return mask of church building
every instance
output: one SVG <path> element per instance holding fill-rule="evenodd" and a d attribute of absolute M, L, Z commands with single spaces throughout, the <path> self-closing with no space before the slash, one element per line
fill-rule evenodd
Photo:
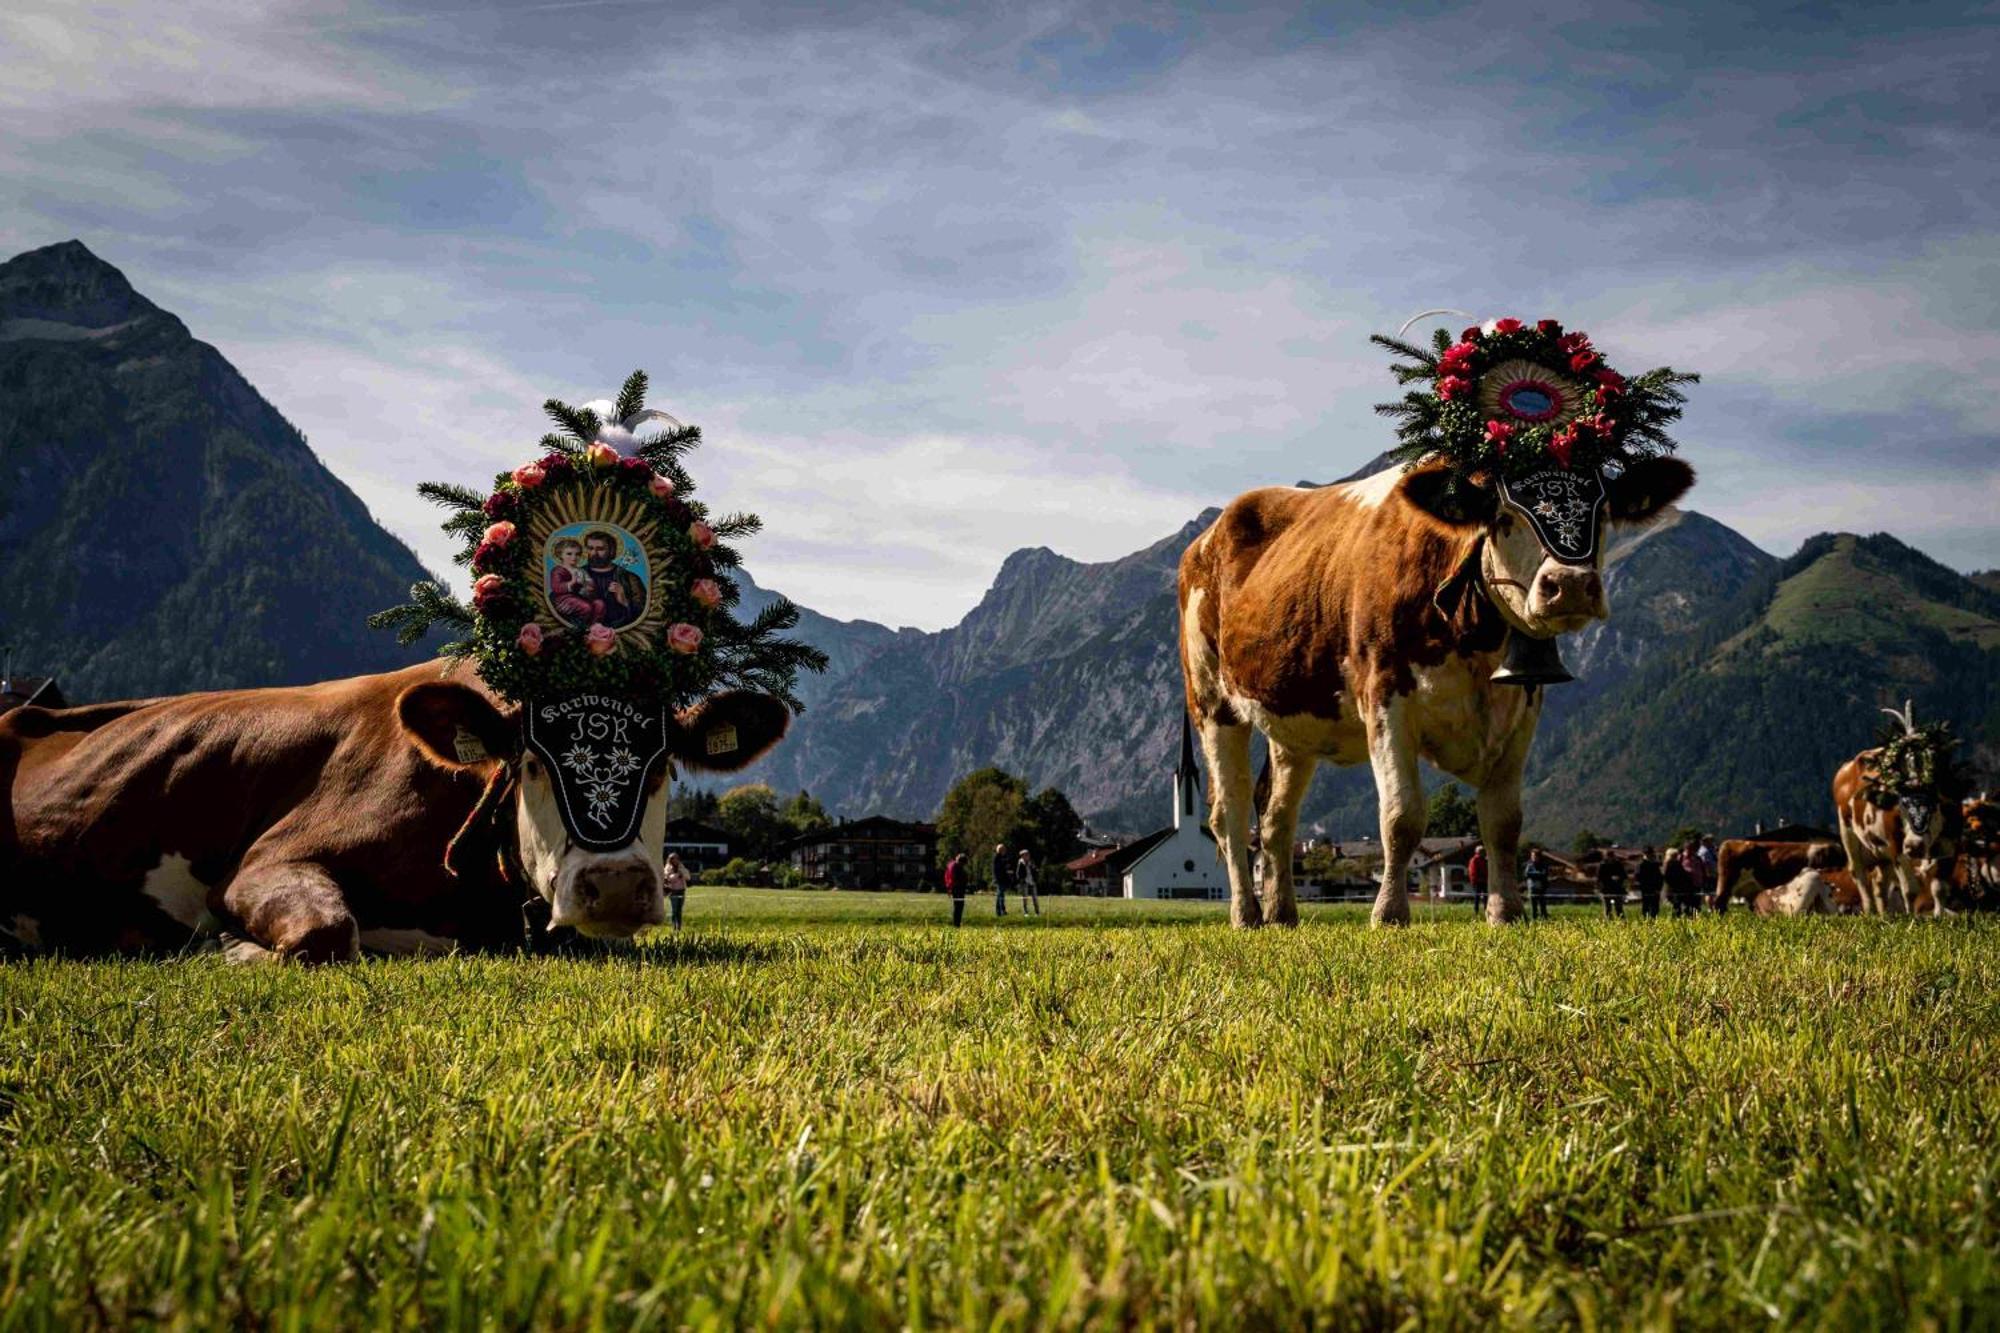
<path fill-rule="evenodd" d="M 1171 825 L 1138 840 L 1115 854 L 1113 872 L 1121 877 L 1124 898 L 1227 900 L 1228 874 L 1219 857 L 1214 838 L 1206 826 L 1206 816 L 1189 720 L 1183 713 L 1183 734 L 1180 759 L 1173 772 L 1173 808 Z"/>

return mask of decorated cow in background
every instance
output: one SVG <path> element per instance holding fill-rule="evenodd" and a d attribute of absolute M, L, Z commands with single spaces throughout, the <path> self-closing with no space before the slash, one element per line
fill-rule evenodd
<path fill-rule="evenodd" d="M 625 937 L 665 919 L 661 861 L 669 779 L 676 766 L 725 772 L 747 765 L 782 738 L 796 705 L 795 673 L 825 666 L 819 651 L 779 636 L 798 616 L 781 600 L 746 624 L 735 619 L 730 538 L 757 530 L 752 516 L 710 519 L 681 460 L 700 434 L 643 408 L 645 377 L 635 373 L 615 404 L 546 407 L 564 431 L 544 439 L 542 456 L 498 477 L 491 493 L 427 484 L 423 493 L 454 511 L 447 523 L 475 577 L 470 605 L 433 583 L 412 588 L 412 602 L 374 618 L 412 643 L 437 624 L 457 631 L 442 663 L 300 688 L 232 691 L 59 710 L 25 707 L 0 718 L 0 948 L 79 954 L 176 950 L 210 936 L 236 957 L 340 961 L 364 951 L 402 953 L 537 945 L 562 926 L 593 937 Z M 634 429 L 664 419 L 666 430 L 641 441 Z"/>
<path fill-rule="evenodd" d="M 1382 336 L 1400 383 L 1421 386 L 1378 410 L 1399 420 L 1401 467 L 1331 488 L 1263 488 L 1238 497 L 1186 551 L 1180 567 L 1181 653 L 1189 707 L 1211 772 L 1211 826 L 1231 882 L 1232 919 L 1238 926 L 1297 922 L 1290 856 L 1265 857 L 1262 886 L 1252 884 L 1250 818 L 1260 815 L 1262 847 L 1292 846 L 1300 805 L 1318 762 L 1371 764 L 1378 789 L 1385 868 L 1372 919 L 1379 925 L 1407 922 L 1406 868 L 1426 825 L 1419 759 L 1473 785 L 1491 872 L 1488 918 L 1497 924 L 1522 914 L 1516 879 L 1521 775 L 1539 716 L 1542 687 L 1570 679 L 1552 640 L 1609 614 L 1600 572 L 1604 523 L 1644 523 L 1690 488 L 1693 471 L 1673 457 L 1665 428 L 1679 417 L 1689 376 L 1662 368 L 1629 380 L 1610 368 L 1585 334 L 1503 318 L 1421 346 Z M 1269 739 L 1269 766 L 1253 797 L 1250 763 L 1253 730 Z"/>
<path fill-rule="evenodd" d="M 1883 709 L 1895 724 L 1879 746 L 1856 755 L 1837 771 L 1832 786 L 1839 831 L 1865 914 L 1903 914 L 1926 902 L 1934 915 L 1943 915 L 1962 826 L 1967 784 L 1955 760 L 1956 742 L 1947 724 L 1916 725 L 1911 701 L 1901 710 Z"/>

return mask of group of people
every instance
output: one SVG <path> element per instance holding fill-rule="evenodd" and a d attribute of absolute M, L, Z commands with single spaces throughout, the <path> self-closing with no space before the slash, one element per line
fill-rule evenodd
<path fill-rule="evenodd" d="M 1629 873 L 1624 860 L 1606 850 L 1593 873 L 1595 885 L 1606 918 L 1624 917 L 1628 886 L 1637 889 L 1642 916 L 1658 917 L 1664 900 L 1674 917 L 1696 916 L 1705 902 L 1719 912 L 1727 909 L 1727 895 L 1710 891 L 1716 880 L 1716 853 L 1713 837 L 1703 837 L 1679 847 L 1668 847 L 1663 856 L 1649 845 Z M 1547 919 L 1550 861 L 1538 847 L 1530 850 L 1519 874 L 1528 895 L 1531 919 Z M 1467 879 L 1478 913 L 1486 912 L 1490 864 L 1482 844 L 1475 844 L 1467 864 Z"/>
<path fill-rule="evenodd" d="M 1007 916 L 1006 896 L 1009 886 L 1013 888 L 1024 914 L 1041 915 L 1035 868 L 1030 851 L 1024 846 L 1010 863 L 1005 844 L 996 844 L 991 859 L 991 876 L 995 893 L 995 916 Z M 944 869 L 944 886 L 952 904 L 952 923 L 954 927 L 962 925 L 966 899 L 972 887 L 972 875 L 967 853 L 959 852 L 948 861 Z"/>

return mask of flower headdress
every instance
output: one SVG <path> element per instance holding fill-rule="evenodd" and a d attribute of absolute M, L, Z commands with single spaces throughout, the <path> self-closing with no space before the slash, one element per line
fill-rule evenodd
<path fill-rule="evenodd" d="M 1879 805 L 1895 805 L 1900 798 L 1933 795 L 1952 800 L 1970 788 L 1956 758 L 1957 741 L 1948 722 L 1915 724 L 1911 702 L 1907 702 L 1902 710 L 1882 709 L 1898 725 L 1884 729 L 1874 761 L 1870 797 Z"/>
<path fill-rule="evenodd" d="M 779 634 L 797 624 L 798 609 L 782 597 L 745 623 L 731 614 L 740 593 L 729 572 L 741 563 L 728 541 L 758 532 L 761 520 L 748 513 L 715 518 L 691 496 L 696 487 L 681 459 L 699 443 L 700 431 L 644 406 L 647 376 L 635 370 L 614 401 L 572 407 L 551 398 L 544 409 L 562 431 L 542 437 L 543 456 L 497 476 L 490 494 L 447 483 L 423 483 L 418 492 L 452 513 L 442 527 L 463 543 L 455 560 L 475 574 L 469 605 L 434 581 L 412 586 L 410 602 L 370 617 L 371 627 L 397 629 L 401 643 L 412 643 L 440 624 L 459 633 L 439 650 L 447 658 L 472 658 L 480 675 L 497 693 L 518 701 L 595 691 L 641 704 L 679 709 L 720 688 L 744 688 L 775 696 L 797 712 L 796 672 L 826 668 L 825 653 Z M 642 440 L 635 432 L 650 422 L 664 423 L 664 432 Z"/>
<path fill-rule="evenodd" d="M 1420 384 L 1398 401 L 1377 405 L 1377 413 L 1396 419 L 1400 446 L 1391 453 L 1407 463 L 1439 456 L 1459 474 L 1484 473 L 1509 481 L 1554 468 L 1587 472 L 1673 451 L 1675 444 L 1665 429 L 1680 417 L 1685 398 L 1679 386 L 1699 381 L 1697 375 L 1662 367 L 1629 379 L 1607 365 L 1586 333 L 1565 331 L 1557 321 L 1545 318 L 1531 325 L 1512 317 L 1466 328 L 1455 342 L 1443 328 L 1435 333 L 1431 349 L 1399 338 L 1373 334 L 1370 340 L 1399 358 L 1392 370 L 1401 385 Z"/>

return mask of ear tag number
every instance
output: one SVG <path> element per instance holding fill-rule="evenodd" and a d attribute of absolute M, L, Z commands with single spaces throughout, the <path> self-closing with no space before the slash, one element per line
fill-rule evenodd
<path fill-rule="evenodd" d="M 473 732 L 461 725 L 456 730 L 454 746 L 459 762 L 468 764 L 490 760 L 492 756 L 482 740 Z"/>
<path fill-rule="evenodd" d="M 715 756 L 729 753 L 739 749 L 739 739 L 737 729 L 732 725 L 725 724 L 708 731 L 705 740 L 706 755 Z"/>

